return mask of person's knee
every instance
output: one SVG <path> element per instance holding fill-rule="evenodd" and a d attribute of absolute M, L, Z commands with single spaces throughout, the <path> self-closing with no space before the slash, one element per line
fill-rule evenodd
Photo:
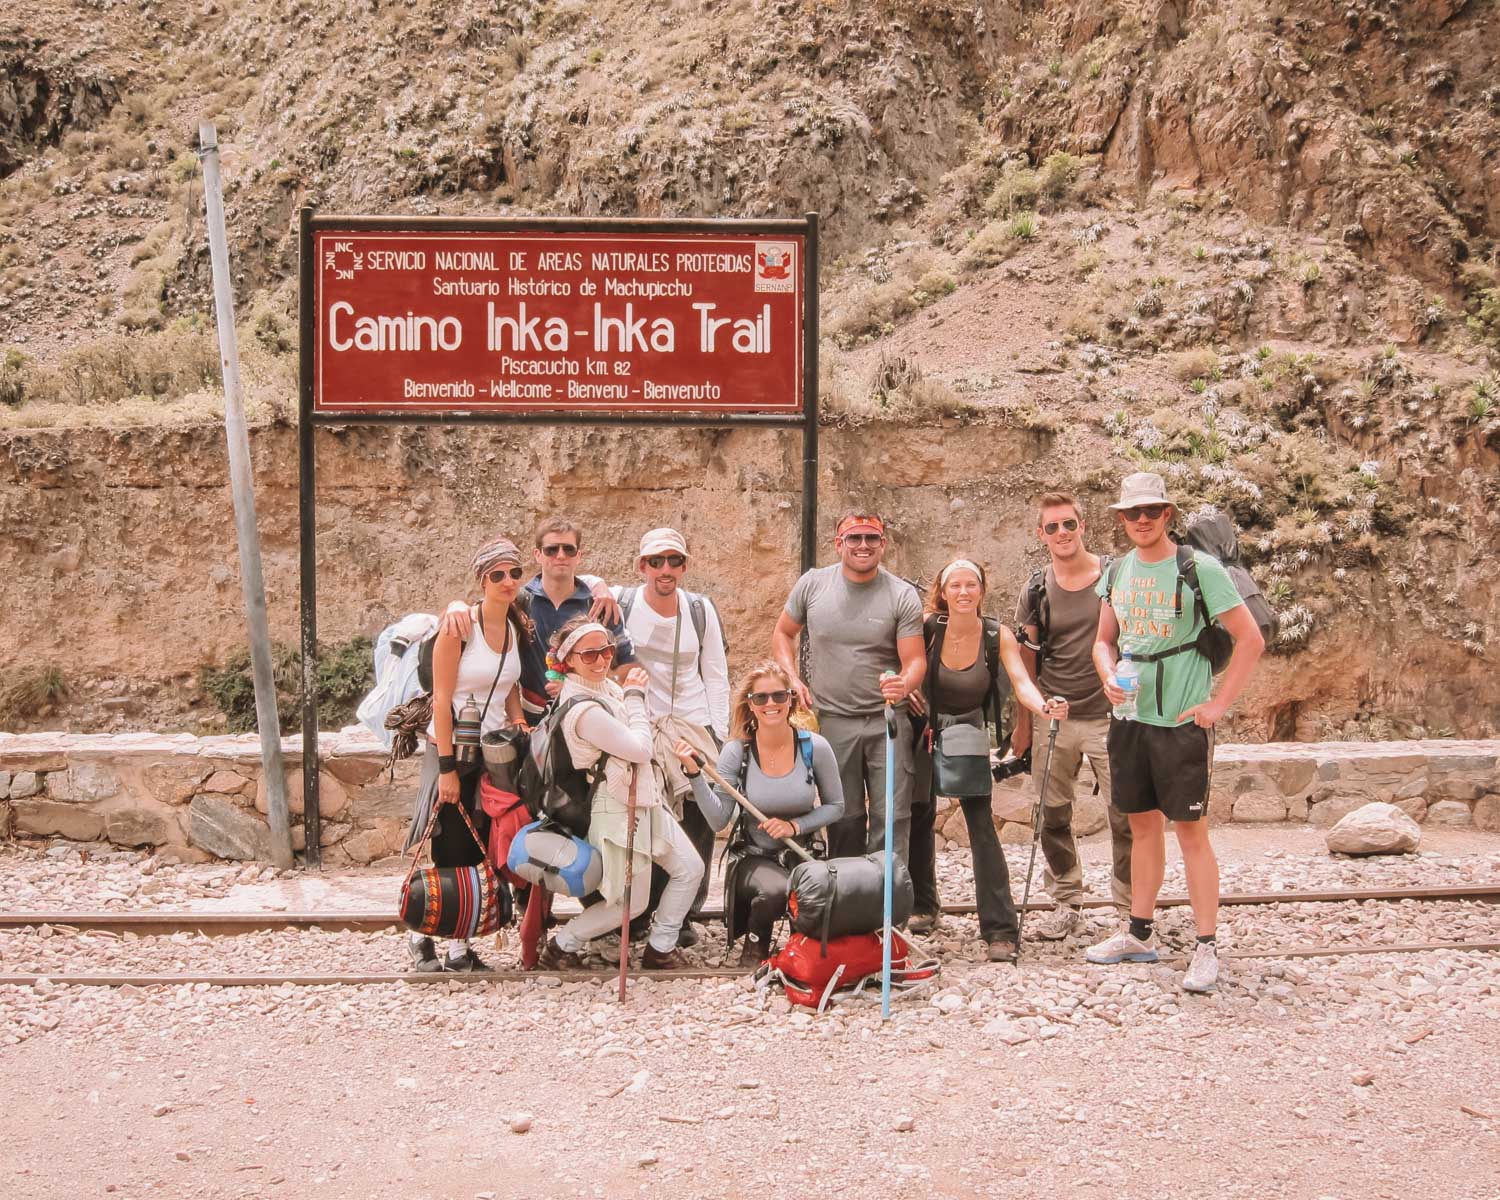
<path fill-rule="evenodd" d="M 1139 841 L 1164 838 L 1165 824 L 1163 815 L 1158 811 L 1151 811 L 1128 814 L 1129 824 L 1133 837 Z"/>

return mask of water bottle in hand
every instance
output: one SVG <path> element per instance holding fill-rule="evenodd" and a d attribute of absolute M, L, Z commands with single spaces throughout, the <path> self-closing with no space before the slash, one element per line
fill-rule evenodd
<path fill-rule="evenodd" d="M 1124 699 L 1113 707 L 1114 718 L 1121 720 L 1133 720 L 1137 717 L 1140 682 L 1140 668 L 1132 659 L 1132 655 L 1130 649 L 1124 649 L 1115 669 L 1115 684 L 1124 694 Z"/>

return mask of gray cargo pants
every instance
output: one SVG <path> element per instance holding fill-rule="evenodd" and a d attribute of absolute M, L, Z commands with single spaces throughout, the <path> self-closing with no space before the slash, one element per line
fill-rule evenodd
<path fill-rule="evenodd" d="M 819 731 L 830 744 L 837 761 L 844 794 L 844 817 L 827 831 L 830 857 L 856 856 L 885 850 L 886 735 L 883 711 L 867 716 L 845 716 L 819 713 Z M 894 852 L 904 865 L 908 859 L 914 774 L 910 724 L 904 708 L 897 711 L 897 734 L 895 740 L 894 810 Z"/>

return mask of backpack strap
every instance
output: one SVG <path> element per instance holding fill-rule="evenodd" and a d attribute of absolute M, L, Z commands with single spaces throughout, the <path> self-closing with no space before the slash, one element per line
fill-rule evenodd
<path fill-rule="evenodd" d="M 1050 604 L 1048 600 L 1045 581 L 1047 567 L 1042 567 L 1035 570 L 1029 580 L 1026 589 L 1028 610 L 1035 616 L 1037 632 L 1033 648 L 1037 656 L 1037 667 L 1039 672 L 1041 659 L 1048 640 L 1050 629 Z"/>
<path fill-rule="evenodd" d="M 815 787 L 813 768 L 813 744 L 811 734 L 798 728 L 795 732 L 795 736 L 806 773 L 806 781 L 809 787 Z"/>
<path fill-rule="evenodd" d="M 948 622 L 946 615 L 939 613 L 931 613 L 924 618 L 923 633 L 927 648 L 927 666 L 922 686 L 929 711 L 928 724 L 931 728 L 931 714 L 934 702 L 934 689 Z"/>
<path fill-rule="evenodd" d="M 628 621 L 634 605 L 640 594 L 640 585 L 632 588 L 625 589 L 618 601 L 620 612 L 620 626 L 623 631 Z"/>
<path fill-rule="evenodd" d="M 986 701 L 990 718 L 994 726 L 997 746 L 1004 746 L 1004 732 L 1002 728 L 1004 698 L 1001 693 L 1002 679 L 1008 684 L 1008 677 L 1005 673 L 1000 659 L 1001 634 L 999 621 L 990 617 L 982 617 L 982 651 L 987 669 L 991 676 L 991 685 Z"/>

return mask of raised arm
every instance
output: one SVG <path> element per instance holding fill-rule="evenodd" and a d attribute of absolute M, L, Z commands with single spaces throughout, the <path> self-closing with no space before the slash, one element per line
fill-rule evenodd
<path fill-rule="evenodd" d="M 712 784 L 702 772 L 692 777 L 693 797 L 707 821 L 716 832 L 728 827 L 738 812 L 738 804 L 716 785 Z M 720 752 L 716 768 L 721 776 L 729 780 L 737 779 L 740 773 L 745 746 L 742 741 L 732 740 L 725 743 Z"/>
<path fill-rule="evenodd" d="M 622 723 L 601 704 L 585 705 L 576 727 L 578 736 L 610 756 L 628 762 L 642 764 L 651 762 L 653 757 L 653 741 L 643 691 L 631 687 L 625 695 L 628 722 Z"/>
<path fill-rule="evenodd" d="M 804 706 L 810 709 L 814 708 L 814 701 L 809 688 L 801 678 L 797 668 L 797 641 L 804 627 L 784 610 L 780 615 L 772 634 L 772 652 L 775 659 L 789 675 L 799 699 Z"/>
<path fill-rule="evenodd" d="M 716 606 L 710 601 L 704 600 L 706 612 L 704 643 L 700 648 L 702 676 L 707 694 L 712 728 L 722 743 L 728 739 L 730 702 L 730 685 L 723 627 Z"/>

